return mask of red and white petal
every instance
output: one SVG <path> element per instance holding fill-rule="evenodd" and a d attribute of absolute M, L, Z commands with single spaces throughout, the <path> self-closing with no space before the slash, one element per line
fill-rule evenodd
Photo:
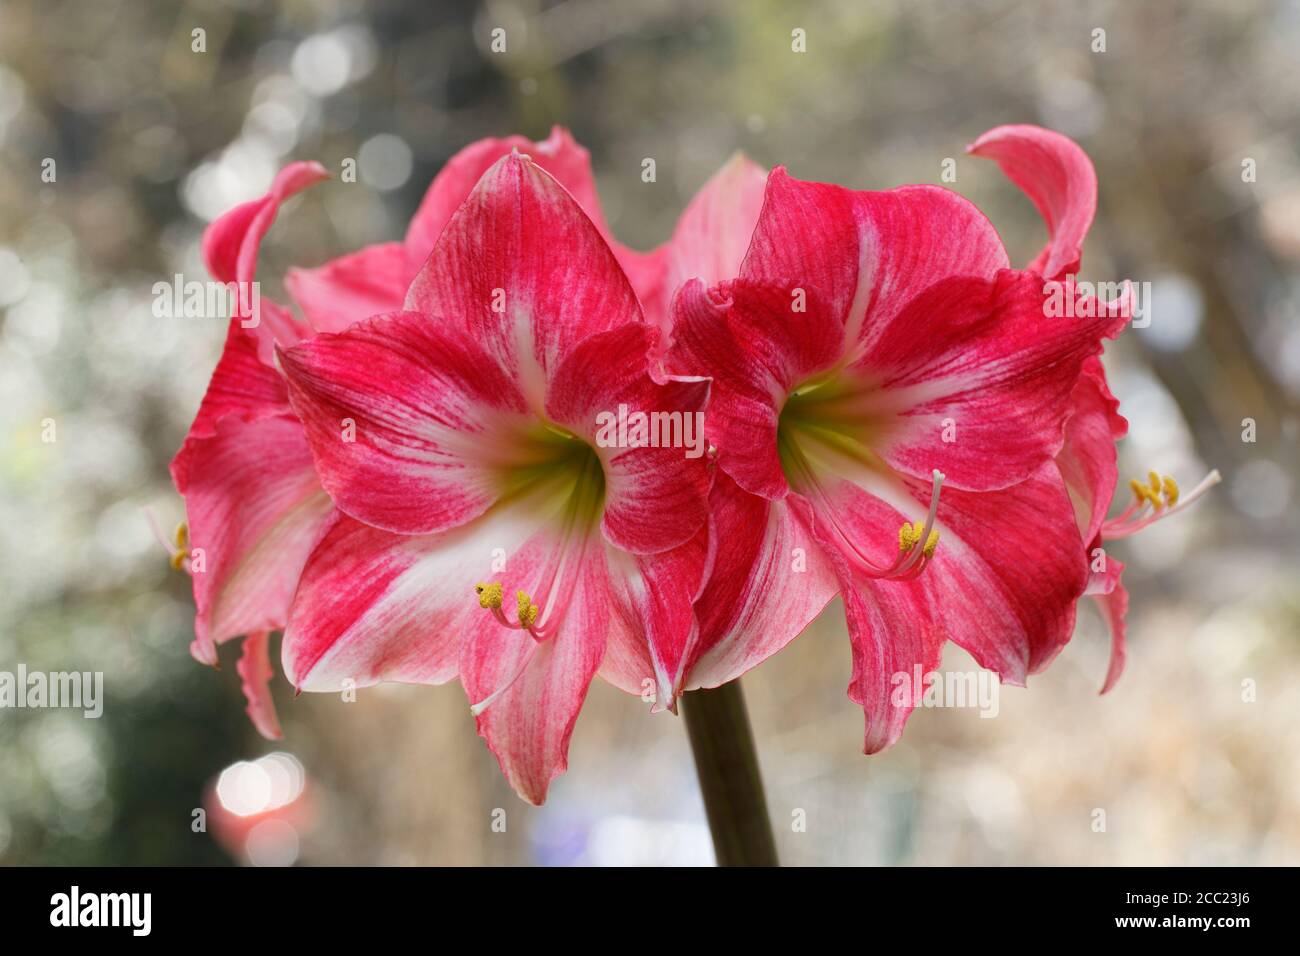
<path fill-rule="evenodd" d="M 259 631 L 247 635 L 242 643 L 241 656 L 235 667 L 241 679 L 241 688 L 247 701 L 247 713 L 254 726 L 263 737 L 272 740 L 282 739 L 283 735 L 269 685 L 274 675 L 268 653 L 269 631 Z"/>
<path fill-rule="evenodd" d="M 710 479 L 702 421 L 710 386 L 706 379 L 653 381 L 647 373 L 646 351 L 653 336 L 644 325 L 637 323 L 590 336 L 574 348 L 552 378 L 545 407 L 550 420 L 592 443 L 602 460 L 605 478 L 603 529 L 606 539 L 623 550 L 641 554 L 664 551 L 689 541 L 705 523 Z M 637 420 L 646 423 L 640 433 L 634 430 Z"/>
<path fill-rule="evenodd" d="M 894 480 L 882 479 L 878 489 L 886 498 L 865 492 L 849 481 L 831 481 L 823 496 L 808 502 L 792 494 L 823 554 L 843 600 L 851 647 L 853 670 L 847 694 L 865 710 L 864 754 L 879 752 L 897 741 L 917 699 L 911 691 L 919 674 L 922 680 L 939 665 L 945 637 L 942 614 L 927 580 L 928 568 L 916 579 L 879 579 L 866 576 L 857 562 L 860 554 L 876 565 L 887 564 L 897 552 L 897 529 L 910 509 L 907 490 Z"/>
<path fill-rule="evenodd" d="M 478 604 L 473 585 L 492 578 L 496 547 L 506 547 L 521 528 L 532 529 L 516 515 L 487 516 L 468 526 L 435 535 L 401 535 L 376 529 L 341 514 L 331 525 L 307 562 L 293 604 L 282 652 L 286 676 L 299 690 L 337 692 L 348 679 L 359 688 L 385 680 L 437 684 L 457 676 L 460 643 L 477 630 L 501 628 Z"/>
<path fill-rule="evenodd" d="M 340 515 L 325 533 L 306 565 L 294 601 L 282 651 L 287 678 L 302 690 L 338 691 L 346 678 L 360 687 L 387 680 L 415 683 L 442 683 L 456 675 L 463 644 L 475 636 L 499 631 L 517 641 L 532 642 L 519 630 L 506 630 L 479 602 L 474 589 L 479 582 L 503 581 L 507 595 L 526 589 L 538 602 L 551 600 L 538 594 L 550 571 L 559 567 L 566 554 L 564 532 L 568 496 L 544 485 L 534 485 L 463 526 L 432 535 L 393 534 Z"/>
<path fill-rule="evenodd" d="M 608 585 L 603 542 L 593 527 L 581 539 L 563 541 L 541 535 L 522 549 L 523 554 L 512 559 L 503 578 L 537 598 L 536 582 L 558 565 L 567 577 L 552 609 L 543 596 L 540 624 L 555 631 L 540 642 L 523 632 L 499 627 L 477 630 L 461 645 L 460 679 L 475 710 L 478 732 L 485 739 L 512 788 L 524 799 L 538 806 L 544 802 L 550 782 L 567 768 L 568 743 L 588 689 L 604 656 L 610 621 Z"/>
<path fill-rule="evenodd" d="M 853 367 L 878 384 L 894 413 L 875 449 L 897 470 L 926 480 L 936 467 L 947 475 L 950 487 L 981 491 L 1004 488 L 1022 481 L 1057 454 L 1063 444 L 1063 421 L 1083 362 L 1101 351 L 1101 337 L 1116 335 L 1127 319 L 1111 316 L 1069 318 L 1048 316 L 1042 278 L 1034 273 L 1005 270 L 992 280 L 959 277 L 942 281 L 915 298 Z"/>
<path fill-rule="evenodd" d="M 812 622 L 839 590 L 835 574 L 810 528 L 810 515 L 797 494 L 775 502 L 746 492 L 724 473 L 719 473 L 710 496 L 711 567 L 706 584 L 694 607 L 699 621 L 699 639 L 688 660 L 685 688 L 716 687 L 737 678 L 783 648 Z"/>
<path fill-rule="evenodd" d="M 942 637 L 964 647 L 982 666 L 998 673 L 1004 681 L 1022 686 L 1027 674 L 1043 669 L 1072 635 L 1075 605 L 1087 582 L 1087 573 L 1070 504 L 1054 466 L 1049 463 L 1020 485 L 998 492 L 970 493 L 943 486 L 934 527 L 941 533 L 936 551 L 914 582 L 879 581 L 880 589 L 903 583 L 931 603 L 931 620 Z M 824 498 L 818 502 L 818 534 L 828 547 L 850 556 L 854 549 L 875 567 L 888 566 L 898 554 L 898 529 L 904 521 L 923 521 L 931 496 L 931 486 L 910 479 L 904 485 L 886 476 L 871 477 L 863 473 L 859 483 L 823 478 Z"/>
<path fill-rule="evenodd" d="M 738 276 L 763 205 L 767 171 L 738 152 L 709 179 L 689 203 L 678 222 L 670 241 L 652 254 L 658 266 L 657 274 L 631 267 L 628 274 L 645 310 L 647 321 L 660 328 L 665 348 L 671 339 L 671 302 L 678 289 L 689 279 L 698 278 L 708 287 Z"/>
<path fill-rule="evenodd" d="M 219 282 L 251 282 L 255 276 L 259 244 L 274 221 L 280 204 L 300 191 L 328 177 L 327 171 L 317 162 L 294 162 L 278 172 L 266 196 L 240 204 L 214 221 L 205 232 L 202 241 L 202 253 L 209 271 Z"/>
<path fill-rule="evenodd" d="M 1122 674 L 1127 659 L 1126 636 L 1126 617 L 1129 605 L 1129 596 L 1122 583 L 1123 563 L 1107 555 L 1104 570 L 1091 572 L 1085 593 L 1094 601 L 1107 625 L 1111 638 L 1111 651 L 1107 674 L 1100 693 L 1105 694 L 1113 688 Z M 1089 551 L 1089 560 L 1101 543 L 1100 537 L 1093 539 L 1093 546 Z"/>
<path fill-rule="evenodd" d="M 210 379 L 203 400 L 181 448 L 171 463 L 171 473 L 178 491 L 183 495 L 188 487 L 190 465 L 195 443 L 214 435 L 219 421 L 228 415 L 250 420 L 271 415 L 287 416 L 292 414 L 283 380 L 277 372 L 259 358 L 257 340 L 234 321 L 230 325 L 222 355 Z"/>
<path fill-rule="evenodd" d="M 994 159 L 1007 176 L 1032 200 L 1047 224 L 1049 235 L 1048 244 L 1028 267 L 1049 279 L 1057 279 L 1078 269 L 1083 242 L 1095 214 L 1097 198 L 1097 181 L 1091 161 L 1074 141 L 1059 133 L 1032 125 L 1007 125 L 988 130 L 966 149 L 969 154 Z"/>
<path fill-rule="evenodd" d="M 447 329 L 473 340 L 523 385 L 535 408 L 544 400 L 545 383 L 571 349 L 590 335 L 642 320 L 640 307 L 626 278 L 597 227 L 556 180 L 524 155 L 510 154 L 493 165 L 451 219 L 407 294 L 405 308 L 437 317 Z"/>
<path fill-rule="evenodd" d="M 300 423 L 287 415 L 248 420 L 227 416 L 219 421 L 212 436 L 187 443 L 184 490 L 192 555 L 191 570 L 196 608 L 194 656 L 204 663 L 216 663 L 215 645 L 236 636 L 283 627 L 299 574 L 333 508 L 317 479 Z"/>
<path fill-rule="evenodd" d="M 306 188 L 329 177 L 323 166 L 314 162 L 295 162 L 280 170 L 266 196 L 239 205 L 214 221 L 205 231 L 202 241 L 202 253 L 210 274 L 221 283 L 238 283 L 239 303 L 235 317 L 246 323 L 259 342 L 261 358 L 269 364 L 274 344 L 293 345 L 302 334 L 291 315 L 274 302 L 252 294 L 260 243 L 274 221 L 281 203 Z"/>
<path fill-rule="evenodd" d="M 675 709 L 677 696 L 681 692 L 685 665 L 698 634 L 692 603 L 699 596 L 706 577 L 709 555 L 709 532 L 705 526 L 690 541 L 669 551 L 651 555 L 632 555 L 610 546 L 606 551 L 610 594 L 610 634 L 600 672 L 605 679 L 626 692 L 641 695 L 647 690 L 647 679 L 656 692 L 652 712 Z"/>
<path fill-rule="evenodd" d="M 518 150 L 555 178 L 573 197 L 603 235 L 608 232 L 599 204 L 588 151 L 574 140 L 566 128 L 555 126 L 547 140 L 535 142 L 521 136 L 482 139 L 462 149 L 447 162 L 431 184 L 408 228 L 404 242 L 410 277 L 414 277 L 424 264 L 448 222 L 488 169 L 500 159 Z"/>
<path fill-rule="evenodd" d="M 929 597 L 920 581 L 880 581 L 853 576 L 845 577 L 842 591 L 852 651 L 853 668 L 848 690 L 849 698 L 863 707 L 865 719 L 864 754 L 878 753 L 897 742 L 916 703 L 915 683 L 918 673 L 922 681 L 940 665 L 944 640 Z"/>
<path fill-rule="evenodd" d="M 1072 636 L 1077 602 L 1087 582 L 1087 566 L 1077 545 L 1078 535 L 1070 503 L 1054 466 L 1047 464 L 1018 486 L 997 492 L 975 494 L 945 487 L 941 496 L 937 523 L 941 536 L 936 553 L 920 576 L 933 598 L 945 636 L 967 650 L 984 667 L 998 673 L 1004 682 L 1022 686 L 1027 674 L 1039 672 L 1051 662 Z M 918 507 L 930 489 L 913 485 Z"/>
<path fill-rule="evenodd" d="M 1002 243 L 985 216 L 971 203 L 950 190 L 929 186 L 909 186 L 883 192 L 855 191 L 832 185 L 794 180 L 779 166 L 768 178 L 766 198 L 742 272 L 743 277 L 795 283 L 819 296 L 843 322 L 847 341 L 869 349 L 876 336 L 891 326 L 900 310 L 931 284 L 951 276 L 991 277 L 1009 264 Z"/>
<path fill-rule="evenodd" d="M 400 310 L 407 289 L 415 273 L 408 268 L 405 249 L 401 243 L 391 242 L 367 247 L 314 268 L 291 268 L 286 275 L 286 285 L 292 297 L 302 310 L 308 322 L 316 332 L 342 332 L 356 322 L 375 315 Z"/>
<path fill-rule="evenodd" d="M 707 424 L 710 439 L 718 448 L 718 464 L 746 490 L 772 499 L 784 496 L 788 487 L 777 452 L 777 425 L 787 395 L 792 388 L 833 364 L 841 353 L 842 329 L 838 317 L 815 296 L 803 299 L 807 311 L 797 311 L 792 289 L 778 284 L 739 280 L 708 291 L 699 281 L 688 282 L 678 293 L 674 306 L 676 343 L 668 367 L 683 374 L 710 375 L 713 379 Z"/>
<path fill-rule="evenodd" d="M 1100 360 L 1094 357 L 1086 360 L 1071 395 L 1062 448 L 1056 457 L 1056 463 L 1073 504 L 1082 541 L 1089 542 L 1097 536 L 1113 499 L 1118 476 L 1116 440 L 1126 435 L 1128 423 L 1118 412 L 1119 401 L 1110 393 Z"/>
<path fill-rule="evenodd" d="M 525 403 L 517 386 L 479 344 L 439 326 L 430 316 L 413 313 L 396 313 L 366 320 L 339 334 L 323 334 L 278 355 L 288 383 L 291 402 L 303 423 L 324 486 L 343 511 L 375 527 L 407 534 L 431 533 L 453 527 L 481 514 L 501 493 L 502 456 L 509 451 L 510 435 L 526 426 Z"/>

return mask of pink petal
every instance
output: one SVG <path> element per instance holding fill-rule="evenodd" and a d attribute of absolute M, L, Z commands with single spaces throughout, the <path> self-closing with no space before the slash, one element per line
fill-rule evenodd
<path fill-rule="evenodd" d="M 573 347 L 587 336 L 642 319 L 639 303 L 602 235 L 562 186 L 536 163 L 514 153 L 494 164 L 450 221 L 408 293 L 405 308 L 435 316 L 450 333 L 474 341 L 521 382 L 535 407 L 543 401 L 546 381 Z"/>
<path fill-rule="evenodd" d="M 766 200 L 741 275 L 801 288 L 843 323 L 847 341 L 869 347 L 876 335 L 891 325 L 895 316 L 926 288 L 949 276 L 991 277 L 1009 264 L 1002 243 L 984 215 L 962 196 L 933 186 L 909 186 L 883 192 L 854 191 L 831 185 L 794 180 L 779 166 L 768 177 Z"/>
<path fill-rule="evenodd" d="M 943 487 L 935 527 L 941 532 L 936 552 L 914 582 L 882 580 L 877 587 L 908 586 L 915 599 L 929 602 L 930 619 L 943 637 L 964 647 L 983 667 L 996 671 L 1005 682 L 1022 685 L 1027 674 L 1044 668 L 1072 636 L 1075 605 L 1088 579 L 1070 504 L 1053 465 L 1047 465 L 1023 484 L 998 492 L 971 493 Z M 848 480 L 822 479 L 825 496 L 817 505 L 817 534 L 833 557 L 850 567 L 853 550 L 878 567 L 888 566 L 898 554 L 898 530 L 904 521 L 923 521 L 930 500 L 931 486 L 910 480 L 905 487 L 883 475 L 866 489 Z"/>
<path fill-rule="evenodd" d="M 480 140 L 464 148 L 449 160 L 431 184 L 407 231 L 405 245 L 409 274 L 413 278 L 425 262 L 450 219 L 487 170 L 499 160 L 517 150 L 531 158 L 533 162 L 551 175 L 576 201 L 602 234 L 608 233 L 599 204 L 588 151 L 577 143 L 566 128 L 555 126 L 546 141 L 534 142 L 520 136 Z"/>
<path fill-rule="evenodd" d="M 574 348 L 552 378 L 546 405 L 549 419 L 590 442 L 602 459 L 606 483 L 603 528 L 606 539 L 623 550 L 643 554 L 673 549 L 693 538 L 706 521 L 709 471 L 701 419 L 709 391 L 707 379 L 673 380 L 658 385 L 647 375 L 646 352 L 652 337 L 644 325 L 637 323 L 589 337 Z M 644 436 L 661 447 L 629 447 L 635 432 L 608 427 L 617 421 L 630 422 L 637 413 L 658 427 Z M 600 447 L 610 437 L 630 444 Z"/>
<path fill-rule="evenodd" d="M 349 679 L 359 688 L 385 680 L 437 684 L 456 677 L 460 643 L 477 629 L 500 629 L 491 616 L 478 605 L 473 585 L 492 577 L 493 547 L 510 542 L 518 527 L 507 521 L 480 519 L 479 523 L 433 536 L 399 535 L 373 528 L 342 515 L 330 526 L 306 563 L 294 600 L 283 644 L 283 665 L 288 679 L 300 690 L 338 692 Z"/>
<path fill-rule="evenodd" d="M 1050 242 L 1028 267 L 1049 279 L 1056 279 L 1077 270 L 1085 237 L 1094 217 L 1097 199 L 1097 183 L 1093 166 L 1084 151 L 1068 137 L 1050 130 L 1030 125 L 1008 125 L 989 130 L 966 149 L 970 154 L 994 159 L 1009 178 L 1031 198 L 1048 226 Z"/>
<path fill-rule="evenodd" d="M 256 278 L 256 267 L 261 241 L 276 218 L 280 204 L 302 190 L 328 177 L 326 170 L 316 162 L 294 162 L 278 172 L 269 192 L 264 197 L 241 204 L 215 220 L 203 234 L 202 255 L 213 278 L 222 283 L 239 283 L 241 290 L 250 289 Z M 235 317 L 250 323 L 250 330 L 259 340 L 263 360 L 269 362 L 274 343 L 292 345 L 301 336 L 288 312 L 267 298 L 259 296 L 261 314 L 247 315 L 240 309 Z"/>
<path fill-rule="evenodd" d="M 1127 433 L 1127 422 L 1118 412 L 1119 404 L 1109 390 L 1101 362 L 1095 357 L 1087 359 L 1071 394 L 1069 413 L 1065 423 L 1064 443 L 1055 460 L 1074 506 L 1082 541 L 1089 542 L 1097 536 L 1111 504 L 1118 478 L 1116 441 Z"/>
<path fill-rule="evenodd" d="M 610 632 L 600 675 L 624 691 L 639 695 L 647 689 L 646 680 L 656 689 L 652 712 L 675 709 L 677 695 L 681 692 L 687 655 L 698 634 L 692 603 L 699 595 L 706 575 L 709 552 L 709 530 L 704 527 L 685 545 L 658 554 L 635 556 L 609 547 L 606 552 L 610 592 Z"/>
<path fill-rule="evenodd" d="M 426 315 L 396 313 L 362 321 L 341 334 L 324 334 L 279 354 L 293 406 L 302 420 L 324 486 L 341 510 L 375 527 L 403 533 L 430 533 L 456 526 L 482 513 L 502 492 L 499 444 L 529 423 L 520 389 L 477 340 L 453 332 Z"/>
<path fill-rule="evenodd" d="M 710 497 L 712 563 L 706 585 L 694 608 L 699 619 L 699 640 L 689 660 L 686 688 L 715 687 L 737 678 L 783 648 L 815 619 L 839 589 L 834 572 L 808 525 L 809 514 L 796 494 L 775 502 L 745 492 L 723 472 L 718 474 Z"/>
<path fill-rule="evenodd" d="M 211 436 L 186 442 L 182 467 L 172 466 L 186 503 L 191 548 L 202 553 L 191 569 L 196 610 L 194 657 L 207 664 L 216 662 L 215 645 L 236 636 L 283 627 L 300 571 L 332 508 L 317 479 L 300 423 L 287 415 L 274 415 L 250 420 L 228 415 L 218 421 Z"/>
<path fill-rule="evenodd" d="M 767 174 L 765 170 L 738 152 L 709 179 L 691 201 L 679 220 L 670 241 L 650 255 L 619 256 L 645 309 L 647 321 L 660 328 L 665 347 L 671 336 L 670 308 L 674 294 L 689 279 L 698 277 L 707 287 L 737 277 L 763 205 Z"/>
<path fill-rule="evenodd" d="M 268 193 L 263 197 L 241 204 L 215 220 L 203 234 L 202 253 L 210 273 L 219 282 L 251 282 L 255 276 L 257 256 L 261 240 L 273 223 L 280 204 L 298 192 L 328 177 L 328 173 L 318 162 L 294 162 L 278 172 Z"/>
<path fill-rule="evenodd" d="M 1129 596 L 1121 581 L 1124 564 L 1107 554 L 1104 571 L 1091 573 L 1085 593 L 1093 600 L 1102 614 L 1111 636 L 1111 653 L 1107 674 L 1100 693 L 1105 694 L 1113 688 L 1122 674 L 1126 663 L 1126 617 L 1129 605 Z M 1101 538 L 1093 538 L 1089 551 L 1090 560 L 1094 548 L 1101 546 Z"/>
<path fill-rule="evenodd" d="M 399 310 L 414 273 L 408 266 L 405 249 L 401 243 L 391 242 L 371 246 L 331 261 L 317 268 L 292 268 L 286 277 L 286 287 L 316 332 L 340 332 L 362 319 L 375 315 Z"/>
<path fill-rule="evenodd" d="M 186 492 L 194 443 L 214 435 L 218 421 L 228 415 L 250 420 L 271 415 L 291 415 L 284 383 L 278 373 L 259 358 L 258 344 L 255 337 L 232 320 L 222 354 L 214 371 L 195 419 L 180 450 L 171 464 L 171 472 L 177 488 L 182 495 Z"/>
<path fill-rule="evenodd" d="M 569 577 L 553 611 L 546 596 L 540 597 L 543 624 L 553 620 L 550 614 L 559 613 L 556 633 L 539 642 L 524 632 L 499 627 L 477 630 L 463 641 L 460 658 L 460 677 L 471 703 L 491 702 L 476 717 L 479 734 L 484 737 L 512 788 L 528 802 L 539 805 L 544 802 L 550 782 L 567 768 L 568 743 L 589 686 L 604 656 L 610 621 L 607 575 L 600 536 L 592 531 L 576 541 L 562 542 L 553 536 L 540 535 L 522 549 L 523 554 L 510 558 L 507 594 L 517 586 L 537 598 L 534 581 L 541 581 L 550 567 L 560 566 Z"/>
<path fill-rule="evenodd" d="M 1077 548 L 1079 540 L 1072 509 L 1055 468 L 1047 464 L 1023 483 L 1002 491 L 976 494 L 944 487 L 937 518 L 941 536 L 935 556 L 920 578 L 933 596 L 936 620 L 942 623 L 947 637 L 968 651 L 982 666 L 998 673 L 1004 682 L 1022 686 L 1027 674 L 1042 671 L 1072 637 L 1076 603 L 1087 582 L 1087 566 Z M 930 489 L 912 486 L 919 510 Z"/>
<path fill-rule="evenodd" d="M 777 452 L 777 429 L 780 411 L 791 388 L 832 364 L 842 351 L 842 327 L 831 311 L 810 302 L 807 313 L 792 313 L 790 289 L 774 284 L 740 280 L 706 292 L 700 281 L 689 281 L 679 292 L 674 307 L 677 341 L 668 366 L 684 373 L 713 376 L 708 415 L 708 434 L 718 449 L 719 466 L 749 492 L 773 499 L 785 495 L 787 484 Z"/>
<path fill-rule="evenodd" d="M 904 692 L 915 685 L 918 674 L 922 681 L 939 666 L 944 638 L 932 618 L 931 606 L 920 581 L 876 581 L 847 577 L 842 590 L 852 650 L 853 669 L 848 690 L 851 699 L 863 707 L 865 718 L 864 754 L 878 753 L 897 741 L 915 705 L 915 696 Z"/>
<path fill-rule="evenodd" d="M 503 639 L 508 646 L 534 643 L 525 632 L 504 628 L 490 612 L 481 607 L 474 586 L 481 582 L 502 582 L 511 611 L 516 590 L 526 590 L 543 609 L 542 623 L 558 613 L 567 628 L 581 617 L 569 618 L 566 591 L 585 575 L 577 558 L 584 550 L 572 542 L 599 537 L 591 527 L 567 538 L 570 494 L 538 482 L 493 505 L 486 513 L 456 528 L 430 535 L 393 534 L 340 515 L 325 533 L 306 564 L 293 604 L 282 650 L 286 675 L 301 690 L 338 692 L 349 679 L 357 688 L 388 680 L 416 683 L 442 683 L 456 675 L 466 642 Z"/>
<path fill-rule="evenodd" d="M 951 487 L 991 491 L 1019 483 L 1056 455 L 1062 444 L 1062 422 L 1084 360 L 1100 353 L 1102 336 L 1115 336 L 1127 320 L 1110 314 L 1089 318 L 1048 317 L 1042 279 L 1034 273 L 1005 270 L 994 279 L 954 278 L 937 283 L 915 298 L 875 340 L 854 368 L 875 381 L 890 403 L 895 416 L 875 448 L 895 469 L 926 480 L 936 468 L 946 473 Z"/>
<path fill-rule="evenodd" d="M 269 684 L 274 675 L 269 659 L 268 651 L 269 631 L 259 631 L 248 634 L 243 641 L 241 656 L 236 666 L 247 702 L 247 713 L 254 726 L 263 737 L 273 740 L 282 739 L 283 735 L 276 711 Z"/>

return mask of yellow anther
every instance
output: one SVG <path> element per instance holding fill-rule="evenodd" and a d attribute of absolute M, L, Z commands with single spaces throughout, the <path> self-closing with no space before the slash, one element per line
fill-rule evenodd
<path fill-rule="evenodd" d="M 1176 481 L 1170 476 L 1164 476 L 1162 486 L 1167 505 L 1171 508 L 1178 503 L 1179 495 L 1179 489 Z"/>
<path fill-rule="evenodd" d="M 520 591 L 517 594 L 517 610 L 520 624 L 526 627 L 531 627 L 536 621 L 541 609 L 534 603 L 526 592 Z"/>
<path fill-rule="evenodd" d="M 183 570 L 184 562 L 188 556 L 187 552 L 184 548 L 180 548 L 171 554 L 170 560 L 170 564 L 173 570 L 179 571 Z"/>
<path fill-rule="evenodd" d="M 919 539 L 921 528 L 914 528 L 910 522 L 904 522 L 898 532 L 899 550 L 904 553 L 909 552 Z"/>
<path fill-rule="evenodd" d="M 174 539 L 176 548 L 182 550 L 186 549 L 188 545 L 188 528 L 186 522 L 182 522 L 178 524 L 174 534 Z"/>
<path fill-rule="evenodd" d="M 1129 486 L 1139 504 L 1146 500 L 1150 496 L 1147 487 L 1137 479 L 1134 478 L 1129 480 Z"/>
<path fill-rule="evenodd" d="M 906 522 L 899 528 L 899 547 L 901 552 L 908 553 L 920 540 L 921 536 L 925 529 L 922 522 L 910 523 Z M 923 556 L 928 558 L 934 554 L 939 538 L 939 533 L 938 529 L 932 529 L 923 546 Z"/>
<path fill-rule="evenodd" d="M 480 583 L 475 585 L 475 590 L 478 595 L 480 606 L 485 609 L 501 609 L 503 601 L 503 587 L 498 581 L 491 583 Z"/>

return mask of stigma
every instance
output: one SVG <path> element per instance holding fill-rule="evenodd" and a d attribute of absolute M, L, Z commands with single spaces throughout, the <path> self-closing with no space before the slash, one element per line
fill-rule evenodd
<path fill-rule="evenodd" d="M 1103 523 L 1101 529 L 1102 539 L 1115 539 L 1129 536 L 1158 521 L 1184 510 L 1222 479 L 1217 469 L 1212 471 L 1186 495 L 1182 494 L 1178 484 L 1173 477 L 1161 474 L 1154 470 L 1150 471 L 1145 482 L 1136 478 L 1130 480 L 1129 485 L 1134 497 L 1132 503 L 1118 516 Z"/>

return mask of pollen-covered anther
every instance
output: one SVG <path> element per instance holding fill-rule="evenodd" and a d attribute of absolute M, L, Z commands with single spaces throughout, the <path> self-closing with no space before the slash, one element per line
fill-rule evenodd
<path fill-rule="evenodd" d="M 1177 504 L 1179 496 L 1179 488 L 1176 481 L 1170 476 L 1163 476 L 1162 487 L 1167 504 L 1170 508 Z"/>
<path fill-rule="evenodd" d="M 521 625 L 526 628 L 531 628 L 536 622 L 540 613 L 540 607 L 534 603 L 528 594 L 520 590 L 517 594 L 517 603 L 518 617 Z"/>
<path fill-rule="evenodd" d="M 1182 511 L 1222 479 L 1217 470 L 1213 470 L 1191 491 L 1183 495 L 1175 478 L 1151 470 L 1146 483 L 1136 478 L 1130 480 L 1129 485 L 1134 495 L 1134 501 L 1118 516 L 1103 523 L 1101 530 L 1104 538 L 1122 538 L 1141 530 L 1156 521 Z"/>
<path fill-rule="evenodd" d="M 910 523 L 905 521 L 899 530 L 899 548 L 901 553 L 908 553 L 919 541 L 925 529 L 924 524 L 920 522 Z M 922 550 L 922 557 L 927 558 L 932 557 L 936 549 L 940 534 L 936 528 L 930 531 Z"/>
<path fill-rule="evenodd" d="M 174 547 L 170 556 L 169 563 L 174 570 L 180 571 L 184 569 L 184 563 L 189 556 L 188 551 L 189 540 L 188 533 L 188 525 L 182 521 L 177 527 L 173 535 Z"/>
<path fill-rule="evenodd" d="M 898 535 L 900 552 L 906 553 L 909 552 L 919 539 L 920 530 L 914 528 L 911 522 L 904 522 L 900 528 Z"/>
<path fill-rule="evenodd" d="M 503 606 L 503 585 L 497 581 L 492 583 L 479 583 L 475 585 L 475 591 L 478 596 L 480 607 L 485 609 L 498 610 Z"/>

